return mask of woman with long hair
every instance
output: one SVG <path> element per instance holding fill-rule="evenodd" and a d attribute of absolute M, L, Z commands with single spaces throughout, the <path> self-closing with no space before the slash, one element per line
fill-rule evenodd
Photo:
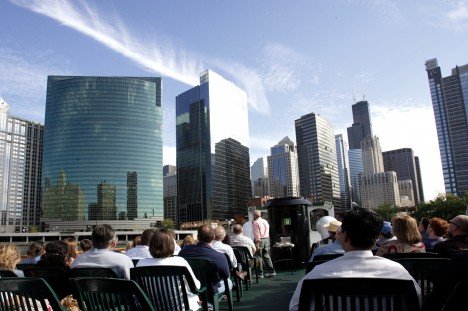
<path fill-rule="evenodd" d="M 385 256 L 391 253 L 398 253 L 421 252 L 426 252 L 425 246 L 422 242 L 422 237 L 420 232 L 418 229 L 418 224 L 416 219 L 406 214 L 402 214 L 395 216 L 392 220 L 392 225 L 393 233 L 396 237 L 396 240 L 389 240 L 383 243 L 380 247 L 376 253 L 377 256 Z"/>
<path fill-rule="evenodd" d="M 183 257 L 173 256 L 175 247 L 174 236 L 171 230 L 165 229 L 159 229 L 154 232 L 149 245 L 149 250 L 153 258 L 140 259 L 137 264 L 137 267 L 157 265 L 172 266 L 182 266 L 187 267 L 194 281 L 197 288 L 200 288 L 200 283 L 194 274 L 192 269 L 188 263 Z M 190 309 L 197 310 L 201 307 L 198 295 L 191 293 L 187 283 L 186 285 L 188 294 Z"/>

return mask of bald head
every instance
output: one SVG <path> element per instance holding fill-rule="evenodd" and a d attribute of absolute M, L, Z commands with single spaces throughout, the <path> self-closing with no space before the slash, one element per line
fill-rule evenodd
<path fill-rule="evenodd" d="M 260 218 L 261 216 L 261 212 L 259 210 L 255 210 L 253 213 L 254 220 L 255 219 Z"/>
<path fill-rule="evenodd" d="M 235 225 L 234 225 L 233 229 L 233 233 L 237 235 L 243 233 L 243 229 L 242 225 L 238 224 L 237 224 Z"/>
<path fill-rule="evenodd" d="M 214 240 L 221 241 L 225 238 L 226 234 L 225 228 L 221 226 L 219 226 L 214 229 L 215 238 L 216 239 Z"/>

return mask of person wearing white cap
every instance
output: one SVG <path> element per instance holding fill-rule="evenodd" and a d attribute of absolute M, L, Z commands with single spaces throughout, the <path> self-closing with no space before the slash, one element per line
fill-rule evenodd
<path fill-rule="evenodd" d="M 309 262 L 313 261 L 314 256 L 328 254 L 337 254 L 344 253 L 344 250 L 339 239 L 336 238 L 336 235 L 340 233 L 341 221 L 333 220 L 329 223 L 322 226 L 329 231 L 329 237 L 332 239 L 333 243 L 318 246 L 313 252 Z"/>

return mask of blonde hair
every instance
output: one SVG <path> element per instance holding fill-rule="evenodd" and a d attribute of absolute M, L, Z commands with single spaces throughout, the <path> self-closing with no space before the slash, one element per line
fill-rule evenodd
<path fill-rule="evenodd" d="M 4 245 L 0 245 L 0 267 L 4 269 L 11 270 L 15 269 L 17 263 L 21 257 L 18 248 L 13 244 L 2 244 Z"/>
<path fill-rule="evenodd" d="M 392 225 L 393 233 L 397 238 L 397 240 L 403 243 L 416 244 L 422 241 L 421 234 L 418 229 L 418 224 L 415 218 L 405 214 L 395 216 L 392 220 Z"/>
<path fill-rule="evenodd" d="M 69 258 L 73 258 L 75 259 L 78 255 L 78 243 L 76 239 L 71 237 L 63 239 L 63 241 L 67 244 L 68 252 L 67 257 Z"/>

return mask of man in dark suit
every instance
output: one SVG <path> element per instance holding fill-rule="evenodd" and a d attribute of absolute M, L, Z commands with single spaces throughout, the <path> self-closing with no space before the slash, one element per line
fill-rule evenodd
<path fill-rule="evenodd" d="M 224 283 L 222 280 L 226 276 L 228 279 L 230 289 L 232 289 L 232 283 L 230 279 L 229 280 L 230 272 L 229 267 L 226 256 L 222 253 L 215 250 L 211 247 L 212 242 L 215 236 L 214 231 L 209 225 L 203 225 L 198 228 L 198 243 L 194 245 L 187 245 L 182 248 L 178 255 L 187 259 L 192 258 L 201 258 L 210 260 L 216 268 L 218 273 L 221 278 L 219 281 L 213 284 L 213 289 L 215 293 L 222 292 L 225 290 Z"/>

